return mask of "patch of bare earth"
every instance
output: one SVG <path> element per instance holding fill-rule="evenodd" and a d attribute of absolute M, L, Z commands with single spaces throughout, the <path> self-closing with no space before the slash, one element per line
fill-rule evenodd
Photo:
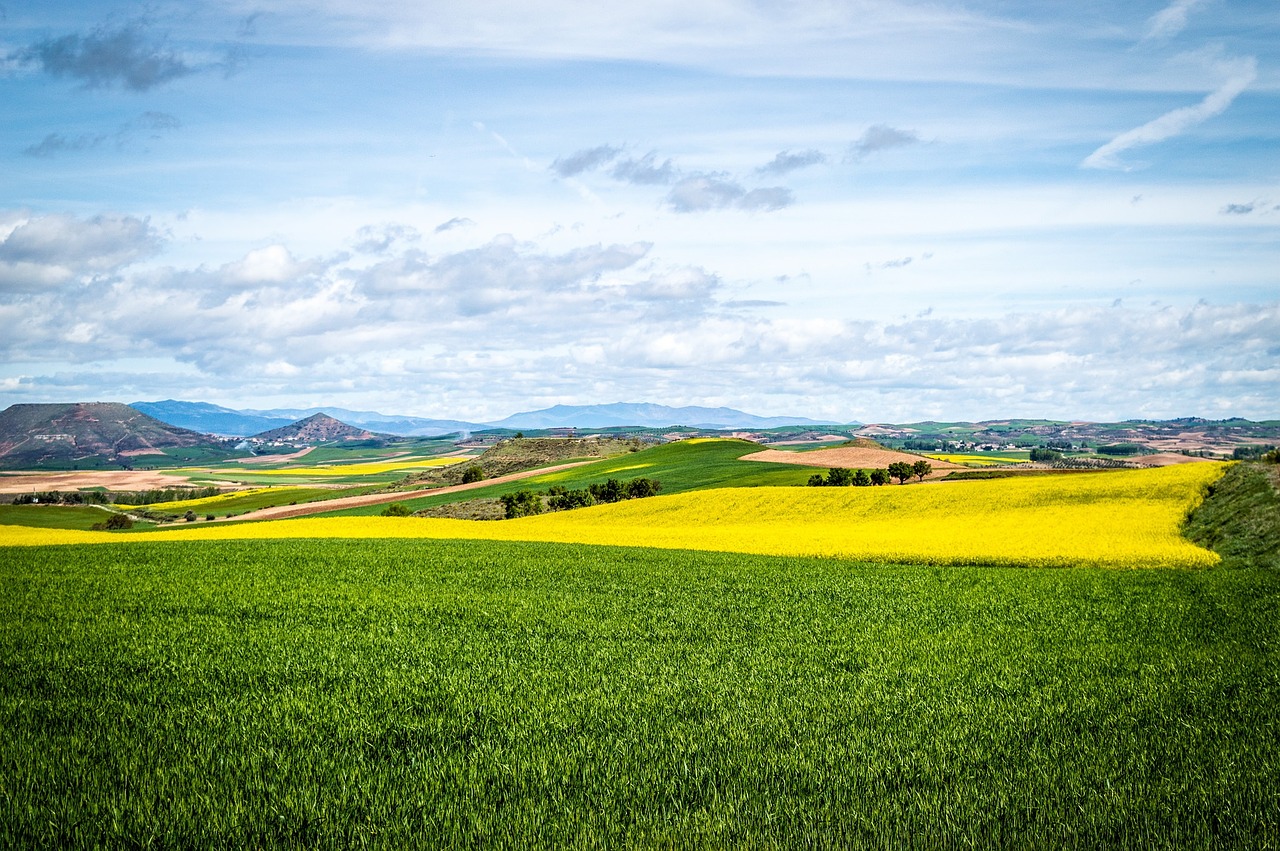
<path fill-rule="evenodd" d="M 1159 453 L 1132 458 L 1132 463 L 1146 467 L 1161 467 L 1189 463 L 1204 462 L 1214 460 L 1195 456 L 1189 456 L 1179 453 Z"/>
<path fill-rule="evenodd" d="M 11 494 L 54 491 L 75 491 L 80 489 L 99 488 L 115 491 L 135 491 L 179 487 L 192 484 L 188 477 L 151 471 L 107 471 L 85 472 L 30 472 L 11 475 L 0 475 L 0 493 Z"/>
<path fill-rule="evenodd" d="M 788 464 L 820 468 L 875 469 L 887 469 L 890 464 L 901 461 L 911 464 L 921 460 L 922 456 L 881 448 L 854 446 L 816 450 L 804 452 L 792 452 L 777 450 L 765 450 L 744 456 L 741 460 Z M 934 459 L 925 459 L 931 464 L 933 472 L 927 478 L 938 478 L 954 470 L 967 469 L 960 465 Z"/>
<path fill-rule="evenodd" d="M 271 463 L 291 460 L 303 457 L 313 451 L 314 446 L 309 446 L 293 453 L 280 455 L 266 455 L 240 459 L 236 459 L 236 462 L 242 464 L 267 464 Z"/>

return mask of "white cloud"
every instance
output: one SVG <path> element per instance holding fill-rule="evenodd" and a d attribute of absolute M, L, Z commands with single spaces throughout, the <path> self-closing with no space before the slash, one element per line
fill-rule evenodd
<path fill-rule="evenodd" d="M 1157 143 L 1184 133 L 1193 127 L 1225 111 L 1232 103 L 1257 77 L 1257 62 L 1252 56 L 1228 64 L 1229 76 L 1218 88 L 1208 94 L 1196 105 L 1172 110 L 1142 125 L 1119 135 L 1093 152 L 1080 164 L 1085 168 L 1108 169 L 1124 168 L 1119 155 L 1132 148 Z"/>
<path fill-rule="evenodd" d="M 100 215 L 86 220 L 66 215 L 35 216 L 19 213 L 10 213 L 0 218 L 0 228 L 7 232 L 0 244 L 0 291 L 33 292 L 67 283 L 88 275 L 109 274 L 158 252 L 162 243 L 161 237 L 146 219 L 116 215 Z"/>
<path fill-rule="evenodd" d="M 1149 40 L 1156 40 L 1169 39 L 1181 32 L 1187 25 L 1189 13 L 1198 6 L 1204 5 L 1207 0 L 1174 0 L 1170 4 L 1149 19 L 1148 26 L 1144 39 Z"/>

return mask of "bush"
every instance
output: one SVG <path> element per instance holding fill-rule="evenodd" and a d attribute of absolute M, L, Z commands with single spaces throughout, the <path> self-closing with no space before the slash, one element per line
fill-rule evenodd
<path fill-rule="evenodd" d="M 133 520 L 128 515 L 119 513 L 113 513 L 108 519 L 103 522 L 95 524 L 91 528 L 95 531 L 108 531 L 127 530 L 133 527 Z"/>
<path fill-rule="evenodd" d="M 587 489 L 569 490 L 562 487 L 551 488 L 552 492 L 549 501 L 549 506 L 552 511 L 569 510 L 582 507 L 587 507 L 595 504 L 595 499 Z"/>
<path fill-rule="evenodd" d="M 542 513 L 543 509 L 542 496 L 530 490 L 522 490 L 517 492 L 503 495 L 500 499 L 504 508 L 506 519 L 510 519 Z"/>
<path fill-rule="evenodd" d="M 890 475 L 887 469 L 873 469 L 869 475 L 872 485 L 879 486 L 888 484 L 890 480 Z"/>
<path fill-rule="evenodd" d="M 390 517 L 407 517 L 412 515 L 412 509 L 401 503 L 392 503 L 381 512 L 381 516 Z"/>
<path fill-rule="evenodd" d="M 593 484 L 588 487 L 591 495 L 597 503 L 611 503 L 619 501 L 625 497 L 624 488 L 619 480 L 611 478 L 602 484 Z"/>
<path fill-rule="evenodd" d="M 463 472 L 461 480 L 462 484 L 467 484 L 482 481 L 485 477 L 481 466 L 473 464 L 467 467 Z"/>

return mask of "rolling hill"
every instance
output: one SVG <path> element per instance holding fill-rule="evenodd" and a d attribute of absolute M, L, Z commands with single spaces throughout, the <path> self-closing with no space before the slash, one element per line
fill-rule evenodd
<path fill-rule="evenodd" d="M 304 419 L 286 426 L 272 429 L 254 436 L 258 440 L 300 443 L 322 443 L 336 441 L 372 440 L 389 437 L 351 426 L 323 413 L 318 413 Z"/>
<path fill-rule="evenodd" d="M 163 454 L 167 450 L 183 448 L 218 447 L 218 442 L 210 436 L 162 422 L 127 405 L 116 403 L 64 403 L 60 404 L 16 404 L 0 413 L 0 464 L 9 468 L 74 462 L 79 459 L 101 459 L 108 462 L 125 463 L 130 457 L 152 454 Z"/>

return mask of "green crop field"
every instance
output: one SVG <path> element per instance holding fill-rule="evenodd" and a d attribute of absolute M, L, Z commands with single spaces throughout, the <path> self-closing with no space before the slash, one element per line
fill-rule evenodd
<path fill-rule="evenodd" d="M 641 477 L 659 480 L 664 494 L 729 486 L 744 487 L 767 485 L 804 485 L 815 470 L 799 466 L 738 460 L 744 455 L 760 451 L 758 444 L 740 440 L 716 439 L 675 442 L 613 457 L 577 467 L 463 492 L 406 500 L 404 504 L 415 510 L 451 502 L 487 497 L 491 498 L 525 489 L 544 490 L 556 485 L 571 489 L 579 489 L 614 478 L 625 480 Z M 335 511 L 334 515 L 363 516 L 381 513 L 385 505 Z"/>
<path fill-rule="evenodd" d="M 102 523 L 111 517 L 112 512 L 103 509 L 87 506 L 42 505 L 16 505 L 0 503 L 0 525 L 30 526 L 40 528 L 89 530 L 96 524 Z"/>
<path fill-rule="evenodd" d="M 1275 848 L 1280 834 L 1280 590 L 1275 493 L 1255 468 L 1236 467 L 1188 527 L 1225 554 L 1223 567 L 1198 571 L 927 567 L 570 545 L 437 541 L 323 541 L 142 543 L 4 549 L 0 560 L 0 847 L 829 847 L 833 846 Z"/>

